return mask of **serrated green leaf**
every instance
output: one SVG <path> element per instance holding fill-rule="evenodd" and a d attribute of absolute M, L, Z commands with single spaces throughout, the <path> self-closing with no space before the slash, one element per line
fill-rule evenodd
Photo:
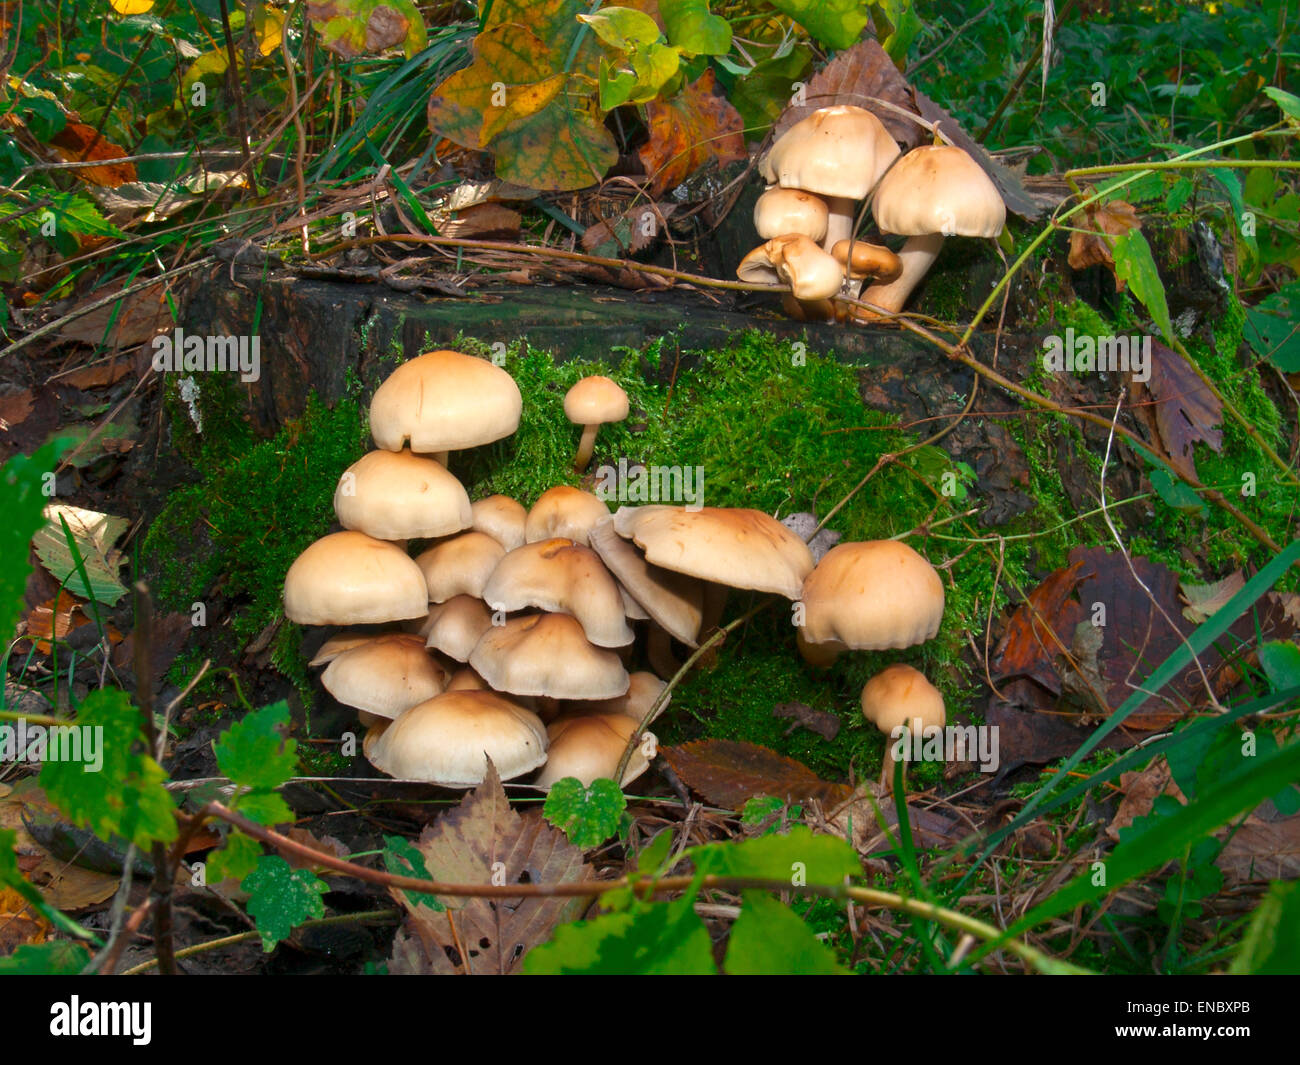
<path fill-rule="evenodd" d="M 1116 276 L 1128 283 L 1135 297 L 1143 304 L 1165 336 L 1167 343 L 1176 343 L 1165 291 L 1147 241 L 1139 229 L 1133 228 L 1115 237 L 1112 247 Z"/>
<path fill-rule="evenodd" d="M 745 891 L 743 895 L 743 908 L 731 931 L 723 968 L 728 975 L 838 975 L 848 973 L 838 962 L 833 953 L 822 944 L 803 920 L 786 906 L 762 891 Z"/>
<path fill-rule="evenodd" d="M 228 879 L 241 881 L 254 870 L 263 854 L 261 844 L 238 830 L 231 828 L 223 847 L 210 853 L 206 859 L 205 872 L 207 883 L 214 885 Z"/>
<path fill-rule="evenodd" d="M 309 919 L 322 917 L 324 913 L 323 895 L 328 886 L 309 870 L 291 868 L 284 859 L 276 855 L 264 855 L 259 858 L 256 868 L 241 881 L 241 887 L 250 897 L 247 904 L 248 913 L 253 917 L 261 937 L 264 951 L 268 952 L 290 935 L 294 927 Z"/>
<path fill-rule="evenodd" d="M 77 709 L 75 725 L 94 737 L 98 762 L 45 760 L 38 779 L 48 798 L 74 823 L 89 828 L 104 840 L 117 833 L 144 851 L 155 842 L 169 842 L 177 836 L 173 799 L 164 786 L 168 775 L 143 748 L 140 713 L 131 703 L 126 693 L 118 689 L 107 688 L 92 691 Z"/>
<path fill-rule="evenodd" d="M 30 572 L 28 543 L 45 522 L 43 511 L 47 498 L 42 491 L 46 475 L 52 471 L 67 442 L 63 440 L 49 442 L 31 456 L 15 455 L 0 470 L 0 513 L 5 516 L 0 522 L 0 634 L 6 643 L 12 638 L 17 618 L 22 609 L 25 586 Z"/>
<path fill-rule="evenodd" d="M 295 774 L 297 764 L 296 741 L 282 735 L 280 730 L 289 724 L 289 707 L 283 700 L 256 710 L 234 724 L 219 737 L 214 748 L 220 771 L 240 787 L 265 791 L 281 786 Z"/>
<path fill-rule="evenodd" d="M 741 813 L 741 823 L 748 826 L 756 826 L 762 824 L 770 818 L 780 813 L 785 804 L 781 799 L 772 796 L 760 797 L 756 796 L 746 801 Z"/>
<path fill-rule="evenodd" d="M 61 940 L 47 943 L 21 945 L 9 956 L 0 958 L 0 975 L 77 975 L 92 958 L 85 947 L 73 941 Z"/>
<path fill-rule="evenodd" d="M 533 948 L 524 960 L 523 971 L 529 975 L 585 974 L 592 975 L 707 975 L 716 973 L 708 931 L 694 910 L 694 895 L 669 903 L 652 903 L 634 913 L 618 913 L 559 927 L 551 941 Z"/>
<path fill-rule="evenodd" d="M 124 558 L 113 546 L 130 524 L 125 519 L 69 505 L 53 504 L 45 508 L 46 522 L 33 537 L 32 545 L 45 568 L 74 595 L 84 599 L 91 599 L 110 607 L 116 604 L 128 590 L 117 577 Z M 68 538 L 70 533 L 81 563 L 79 568 Z M 80 569 L 84 569 L 86 578 L 83 582 Z"/>
<path fill-rule="evenodd" d="M 1263 975 L 1300 975 L 1300 881 L 1281 882 L 1275 880 L 1255 910 L 1230 971 L 1234 975 L 1254 974 Z"/>
<path fill-rule="evenodd" d="M 772 0 L 773 6 L 789 16 L 806 29 L 815 40 L 836 50 L 847 49 L 857 42 L 869 21 L 867 0 Z"/>
<path fill-rule="evenodd" d="M 399 836 L 388 835 L 384 837 L 385 847 L 383 858 L 386 870 L 391 874 L 416 877 L 432 881 L 433 878 L 428 869 L 423 854 L 411 841 Z M 413 907 L 426 906 L 437 912 L 444 912 L 446 907 L 435 895 L 405 890 L 402 892 Z"/>
<path fill-rule="evenodd" d="M 725 55 L 730 51 L 732 36 L 730 25 L 725 19 L 710 12 L 708 0 L 660 0 L 659 11 L 663 20 L 669 42 L 683 51 L 695 55 Z"/>
<path fill-rule="evenodd" d="M 549 823 L 563 831 L 571 843 L 585 850 L 595 847 L 616 834 L 622 813 L 626 807 L 626 799 L 616 783 L 609 779 L 597 779 L 585 787 L 577 778 L 570 777 L 554 782 L 543 807 L 544 816 Z"/>
<path fill-rule="evenodd" d="M 270 826 L 294 821 L 294 812 L 277 792 L 264 789 L 239 792 L 233 801 L 232 807 L 241 814 L 260 824 Z"/>
<path fill-rule="evenodd" d="M 797 825 L 784 834 L 773 834 L 737 842 L 714 843 L 691 848 L 684 853 L 702 873 L 713 875 L 783 880 L 794 886 L 812 885 L 837 886 L 843 883 L 845 877 L 861 874 L 861 867 L 856 853 L 844 839 L 822 834 L 814 834 L 807 826 Z"/>

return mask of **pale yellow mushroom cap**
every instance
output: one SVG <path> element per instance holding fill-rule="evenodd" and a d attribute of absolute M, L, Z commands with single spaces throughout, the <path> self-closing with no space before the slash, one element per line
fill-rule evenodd
<path fill-rule="evenodd" d="M 285 617 L 292 622 L 309 625 L 338 625 L 371 624 L 422 617 L 427 613 L 427 588 L 419 567 L 400 548 L 353 530 L 329 534 L 308 547 L 291 565 L 285 577 L 284 592 Z"/>
<path fill-rule="evenodd" d="M 790 234 L 801 234 L 816 242 L 821 242 L 826 235 L 828 212 L 825 202 L 815 195 L 800 189 L 774 186 L 765 191 L 757 200 L 753 214 L 755 227 L 760 237 L 767 239 Z"/>
<path fill-rule="evenodd" d="M 404 450 L 398 451 L 373 450 L 348 468 L 341 477 L 334 496 L 334 509 L 342 525 L 382 540 L 397 540 L 445 536 L 469 527 L 472 520 L 470 502 L 463 486 L 440 462 Z"/>
<path fill-rule="evenodd" d="M 540 614 L 509 619 L 503 626 L 495 626 L 485 633 L 470 655 L 469 663 L 494 690 L 529 696 L 543 696 L 560 699 L 592 699 L 613 698 L 627 692 L 630 679 L 617 654 L 594 646 L 586 639 L 581 626 L 573 617 L 563 614 Z"/>
<path fill-rule="evenodd" d="M 445 689 L 448 675 L 429 654 L 422 638 L 415 634 L 392 633 L 376 636 L 343 651 L 333 658 L 321 676 L 322 685 L 340 702 L 379 717 L 394 718 L 407 709 L 439 694 Z"/>
<path fill-rule="evenodd" d="M 592 547 L 629 595 L 642 607 L 644 612 L 672 636 L 692 648 L 696 647 L 703 612 L 703 585 L 687 576 L 649 564 L 638 548 L 617 534 L 611 519 L 592 528 L 589 538 Z"/>
<path fill-rule="evenodd" d="M 471 531 L 451 537 L 425 550 L 414 560 L 426 582 L 427 602 L 440 603 L 462 594 L 482 598 L 483 589 L 492 572 L 506 552 L 500 543 L 485 533 Z"/>
<path fill-rule="evenodd" d="M 840 291 L 844 281 L 845 267 L 814 241 L 800 233 L 774 237 L 746 255 L 736 271 L 740 280 L 755 283 L 781 283 L 789 285 L 795 298 L 802 301 L 826 300 Z"/>
<path fill-rule="evenodd" d="M 863 688 L 861 695 L 861 706 L 864 717 L 887 736 L 900 726 L 914 727 L 919 718 L 920 728 L 941 727 L 946 724 L 946 708 L 941 694 L 916 668 L 900 663 L 888 667 L 870 679 Z"/>
<path fill-rule="evenodd" d="M 883 179 L 873 201 L 874 216 L 881 231 L 904 236 L 940 235 L 995 238 L 1005 225 L 1006 211 L 1004 201 L 990 178 L 968 153 L 954 146 L 938 145 L 917 147 L 902 158 Z"/>
<path fill-rule="evenodd" d="M 574 717 L 561 717 L 547 727 L 549 746 L 546 763 L 535 782 L 537 786 L 548 790 L 558 780 L 574 776 L 586 787 L 595 779 L 612 779 L 626 746 L 637 730 L 637 721 L 620 714 L 590 714 Z M 650 764 L 638 746 L 634 747 L 620 784 L 625 786 L 645 772 Z"/>
<path fill-rule="evenodd" d="M 610 513 L 605 503 L 592 493 L 569 486 L 560 485 L 545 490 L 528 513 L 525 530 L 525 541 L 531 543 L 556 537 L 562 537 L 584 544 L 588 543 L 590 529 L 598 523 L 609 519 Z"/>
<path fill-rule="evenodd" d="M 580 380 L 567 391 L 563 404 L 566 417 L 572 422 L 579 425 L 605 424 L 625 420 L 629 412 L 629 400 L 623 389 L 610 378 L 599 375 L 591 375 Z"/>
<path fill-rule="evenodd" d="M 837 105 L 816 110 L 792 126 L 777 139 L 758 168 L 767 182 L 823 195 L 857 200 L 865 197 L 880 176 L 900 152 L 897 144 L 877 118 L 864 108 L 848 105 Z"/>
<path fill-rule="evenodd" d="M 473 529 L 484 533 L 496 539 L 507 552 L 525 543 L 525 530 L 527 511 L 524 506 L 508 496 L 497 494 L 475 502 L 471 505 Z"/>
<path fill-rule="evenodd" d="M 492 626 L 491 612 L 483 600 L 467 595 L 457 595 L 442 603 L 432 605 L 425 623 L 421 629 L 425 647 L 439 651 L 460 662 L 466 662 L 477 640 Z"/>

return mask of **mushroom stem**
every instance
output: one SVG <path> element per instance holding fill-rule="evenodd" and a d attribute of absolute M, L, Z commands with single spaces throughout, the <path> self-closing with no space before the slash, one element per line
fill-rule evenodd
<path fill-rule="evenodd" d="M 449 468 L 449 451 L 440 451 L 431 456 L 445 468 Z"/>
<path fill-rule="evenodd" d="M 902 268 L 897 278 L 887 284 L 875 284 L 866 289 L 859 298 L 896 314 L 901 309 L 914 289 L 924 277 L 937 257 L 945 239 L 944 235 L 936 233 L 910 237 L 898 253 Z M 877 317 L 871 312 L 862 308 L 854 308 L 856 318 Z"/>
<path fill-rule="evenodd" d="M 856 201 L 850 198 L 825 196 L 828 211 L 827 230 L 822 246 L 829 253 L 836 243 L 841 240 L 852 240 L 856 216 Z"/>
<path fill-rule="evenodd" d="M 600 424 L 583 425 L 583 431 L 575 458 L 574 463 L 575 472 L 583 472 L 589 463 L 594 449 L 594 444 Z"/>
<path fill-rule="evenodd" d="M 662 679 L 669 680 L 680 670 L 682 663 L 678 661 L 672 650 L 670 636 L 663 628 L 653 622 L 650 623 L 647 644 L 647 660 L 656 674 Z"/>

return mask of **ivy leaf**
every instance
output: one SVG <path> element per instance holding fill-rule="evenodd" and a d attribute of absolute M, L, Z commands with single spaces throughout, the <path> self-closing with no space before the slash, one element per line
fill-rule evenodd
<path fill-rule="evenodd" d="M 848 973 L 838 962 L 833 953 L 822 944 L 803 920 L 786 906 L 762 891 L 745 891 L 743 895 L 743 908 L 732 929 L 723 968 L 730 975 L 838 975 Z"/>
<path fill-rule="evenodd" d="M 40 783 L 48 798 L 74 823 L 89 828 L 104 840 L 117 833 L 143 850 L 158 842 L 170 842 L 177 834 L 172 796 L 165 790 L 166 773 L 143 748 L 140 713 L 121 689 L 104 688 L 91 692 L 77 709 L 75 726 L 94 736 L 99 765 L 84 761 L 45 761 L 40 772 Z"/>
<path fill-rule="evenodd" d="M 653 903 L 634 913 L 618 913 L 559 927 L 551 941 L 536 947 L 524 958 L 523 972 L 529 975 L 587 974 L 592 975 L 708 975 L 716 973 L 708 931 L 694 910 L 694 894 L 671 903 Z"/>
<path fill-rule="evenodd" d="M 648 142 L 638 149 L 638 156 L 647 174 L 651 175 L 651 194 L 656 199 L 682 182 L 712 158 L 719 166 L 746 158 L 743 136 L 743 121 L 734 107 L 724 98 L 714 93 L 715 75 L 711 68 L 676 97 L 666 102 L 652 101 L 647 106 Z"/>
<path fill-rule="evenodd" d="M 792 886 L 814 885 L 835 886 L 842 884 L 846 876 L 860 875 L 861 867 L 854 849 L 842 838 L 814 833 L 805 826 L 797 825 L 784 834 L 765 835 L 740 842 L 715 843 L 690 848 L 684 855 L 696 863 L 696 868 L 705 874 L 789 881 Z"/>
<path fill-rule="evenodd" d="M 721 56 L 730 52 L 732 35 L 729 23 L 723 17 L 710 13 L 708 0 L 660 0 L 659 10 L 670 43 L 691 54 Z"/>
<path fill-rule="evenodd" d="M 418 877 L 432 881 L 433 879 L 427 868 L 424 856 L 412 842 L 400 836 L 384 836 L 385 846 L 383 857 L 386 870 L 391 874 Z M 412 909 L 421 906 L 426 906 L 437 912 L 445 912 L 446 908 L 435 895 L 403 890 L 399 893 Z"/>
<path fill-rule="evenodd" d="M 253 917 L 261 937 L 264 951 L 268 952 L 290 935 L 294 927 L 306 920 L 324 916 L 323 894 L 327 889 L 327 885 L 307 869 L 292 869 L 282 857 L 264 854 L 258 861 L 257 866 L 241 883 L 241 888 L 250 895 L 247 905 L 248 913 Z"/>
<path fill-rule="evenodd" d="M 549 823 L 562 830 L 572 844 L 584 850 L 596 847 L 617 832 L 622 813 L 626 807 L 626 800 L 619 786 L 611 779 L 597 779 L 585 787 L 578 778 L 568 777 L 553 783 L 542 812 Z"/>
<path fill-rule="evenodd" d="M 347 59 L 369 54 L 373 55 L 401 45 L 408 59 L 427 46 L 427 33 L 422 17 L 412 0 L 309 0 L 307 7 L 308 18 L 316 29 L 325 48 Z"/>
<path fill-rule="evenodd" d="M 857 42 L 870 20 L 867 10 L 868 4 L 860 0 L 772 0 L 772 5 L 804 27 L 815 40 L 836 50 L 847 49 Z"/>
<path fill-rule="evenodd" d="M 1173 329 L 1164 286 L 1159 276 L 1149 245 L 1139 229 L 1134 228 L 1126 231 L 1115 237 L 1112 248 L 1117 279 L 1125 281 L 1129 284 L 1134 295 L 1145 307 L 1170 343 L 1174 343 Z"/>
<path fill-rule="evenodd" d="M 43 514 L 46 498 L 42 490 L 46 475 L 51 472 L 67 442 L 56 440 L 46 444 L 31 456 L 15 455 L 0 470 L 0 511 L 5 517 L 0 523 L 0 634 L 6 642 L 12 637 L 16 620 L 23 607 L 24 590 L 30 571 L 28 543 L 45 522 Z"/>
<path fill-rule="evenodd" d="M 205 864 L 206 881 L 210 884 L 216 884 L 228 879 L 241 881 L 255 870 L 263 853 L 259 842 L 237 830 L 231 828 L 224 847 L 209 854 Z"/>

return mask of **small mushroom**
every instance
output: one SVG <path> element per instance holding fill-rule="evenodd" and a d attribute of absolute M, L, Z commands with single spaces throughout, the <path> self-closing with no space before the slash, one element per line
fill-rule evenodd
<path fill-rule="evenodd" d="M 771 239 L 745 256 L 737 270 L 737 278 L 748 283 L 788 284 L 795 299 L 802 301 L 828 300 L 840 291 L 843 281 L 844 267 L 809 237 L 799 234 L 789 234 Z"/>
<path fill-rule="evenodd" d="M 605 376 L 594 375 L 583 378 L 567 391 L 564 401 L 565 416 L 572 422 L 582 426 L 583 430 L 573 467 L 578 472 L 585 470 L 591 458 L 599 425 L 626 420 L 629 412 L 628 396 L 617 383 Z"/>
<path fill-rule="evenodd" d="M 484 601 L 463 593 L 431 607 L 425 625 L 420 629 L 427 648 L 438 651 L 459 662 L 465 662 L 478 640 L 491 626 L 491 612 Z"/>
<path fill-rule="evenodd" d="M 881 778 L 882 785 L 892 790 L 894 763 L 893 748 L 897 741 L 893 735 L 895 729 L 906 727 L 915 735 L 928 728 L 945 726 L 946 710 L 941 693 L 916 668 L 900 663 L 888 667 L 870 679 L 862 689 L 861 706 L 864 717 L 878 728 L 887 738 Z M 905 780 L 906 764 L 904 760 L 903 771 Z"/>
<path fill-rule="evenodd" d="M 505 554 L 505 549 L 493 538 L 482 532 L 470 531 L 446 539 L 425 550 L 414 559 L 425 580 L 427 588 L 427 603 L 442 603 L 458 595 L 467 595 L 483 599 L 483 590 L 493 570 Z"/>
<path fill-rule="evenodd" d="M 397 546 L 352 530 L 330 534 L 313 543 L 296 558 L 286 573 L 283 594 L 286 619 L 304 625 L 339 625 L 372 624 L 423 617 L 427 612 L 427 588 L 420 568 Z"/>
<path fill-rule="evenodd" d="M 565 485 L 559 485 L 544 491 L 528 512 L 525 527 L 525 542 L 530 543 L 561 537 L 583 544 L 588 544 L 590 530 L 596 525 L 610 518 L 610 513 L 605 503 L 593 493 Z"/>
<path fill-rule="evenodd" d="M 827 230 L 828 210 L 825 202 L 811 193 L 798 189 L 774 186 L 767 189 L 756 201 L 753 215 L 756 231 L 764 240 L 788 234 L 802 234 L 819 243 L 824 239 Z"/>
<path fill-rule="evenodd" d="M 585 637 L 582 627 L 573 617 L 563 614 L 539 614 L 512 618 L 485 633 L 470 655 L 469 663 L 494 690 L 520 695 L 540 696 L 551 699 L 600 699 L 617 697 L 629 690 L 629 677 L 617 655 L 610 651 L 593 646 Z"/>
<path fill-rule="evenodd" d="M 449 676 L 426 650 L 424 640 L 416 634 L 392 633 L 371 637 L 364 642 L 343 651 L 333 658 L 321 675 L 321 683 L 339 702 L 376 717 L 395 718 L 411 707 L 443 693 Z"/>
<path fill-rule="evenodd" d="M 547 761 L 534 784 L 548 791 L 559 780 L 570 777 L 576 778 L 586 787 L 597 779 L 612 779 L 627 746 L 637 732 L 638 722 L 632 718 L 618 713 L 561 717 L 547 726 L 548 744 Z M 649 763 L 637 744 L 634 748 L 619 785 L 625 787 L 648 769 Z"/>
<path fill-rule="evenodd" d="M 378 539 L 390 541 L 447 536 L 469 527 L 472 520 L 471 505 L 462 484 L 437 461 L 403 449 L 399 451 L 374 450 L 353 464 L 341 476 L 332 502 L 343 528 L 357 530 Z"/>
<path fill-rule="evenodd" d="M 525 531 L 527 512 L 524 506 L 508 496 L 496 494 L 474 502 L 471 506 L 472 528 L 488 535 L 499 542 L 507 552 L 525 543 Z"/>

